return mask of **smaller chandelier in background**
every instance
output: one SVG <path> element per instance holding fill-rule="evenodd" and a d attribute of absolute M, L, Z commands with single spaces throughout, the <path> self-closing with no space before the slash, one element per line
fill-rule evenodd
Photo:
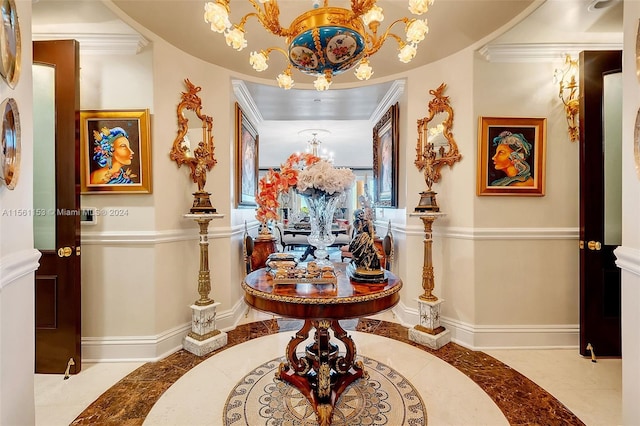
<path fill-rule="evenodd" d="M 279 8 L 277 0 L 248 0 L 256 11 L 242 17 L 237 25 L 230 22 L 230 0 L 218 0 L 205 3 L 204 20 L 211 25 L 212 32 L 224 33 L 227 44 L 234 49 L 240 51 L 247 47 L 244 26 L 249 17 L 255 17 L 266 30 L 286 40 L 287 50 L 276 46 L 250 53 L 250 64 L 258 73 L 267 69 L 270 55 L 273 51 L 281 52 L 288 60 L 288 66 L 276 79 L 280 88 L 289 89 L 295 85 L 291 73 L 293 67 L 306 74 L 318 77 L 313 83 L 317 91 L 327 90 L 332 82 L 332 77 L 357 66 L 355 74 L 359 80 L 367 80 L 374 74 L 369 60 L 383 45 L 388 38 L 393 38 L 398 43 L 398 57 L 401 62 L 408 63 L 416 56 L 418 43 L 424 39 L 429 30 L 427 20 L 403 17 L 391 23 L 384 32 L 378 34 L 379 25 L 384 19 L 383 9 L 376 4 L 376 0 L 351 0 L 351 9 L 329 7 L 329 0 L 323 0 L 323 5 L 317 0 L 313 1 L 313 8 L 296 17 L 288 28 L 283 28 L 279 21 Z M 435 0 L 408 0 L 408 9 L 412 14 L 419 15 L 426 13 Z M 405 23 L 405 38 L 391 32 L 391 28 L 398 23 Z"/>
<path fill-rule="evenodd" d="M 311 135 L 311 139 L 307 141 L 308 146 L 305 151 L 311 154 L 329 162 L 333 164 L 334 158 L 334 151 L 329 151 L 324 147 L 321 151 L 319 146 L 323 143 L 318 137 L 319 134 L 323 134 L 327 135 L 331 133 L 330 131 L 323 129 L 306 129 L 298 132 L 299 135 L 305 137 L 303 136 Z"/>
<path fill-rule="evenodd" d="M 565 63 L 563 69 L 556 69 L 554 75 L 554 82 L 559 85 L 559 97 L 562 101 L 565 107 L 565 111 L 570 141 L 575 143 L 579 138 L 579 125 L 578 116 L 580 103 L 579 102 L 579 86 L 577 81 L 579 69 L 577 60 L 573 60 L 568 53 L 565 57 Z"/>

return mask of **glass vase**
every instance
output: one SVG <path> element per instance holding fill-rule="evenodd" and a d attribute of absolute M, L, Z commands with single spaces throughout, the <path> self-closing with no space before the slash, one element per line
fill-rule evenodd
<path fill-rule="evenodd" d="M 305 199 L 309 209 L 310 225 L 311 230 L 308 239 L 309 244 L 315 247 L 314 255 L 316 263 L 321 267 L 332 264 L 328 257 L 327 247 L 331 246 L 336 238 L 332 231 L 333 218 L 336 207 L 344 198 L 344 192 L 329 194 L 323 191 L 310 189 L 298 194 Z"/>

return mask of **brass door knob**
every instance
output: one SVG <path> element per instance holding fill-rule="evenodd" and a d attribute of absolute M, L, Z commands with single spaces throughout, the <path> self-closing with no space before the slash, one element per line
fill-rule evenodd
<path fill-rule="evenodd" d="M 70 257 L 73 251 L 71 247 L 67 246 L 68 247 L 63 247 L 58 249 L 58 256 L 62 258 L 63 257 Z"/>
<path fill-rule="evenodd" d="M 597 241 L 590 241 L 587 243 L 587 247 L 591 250 L 595 250 L 597 251 L 601 249 L 601 243 Z"/>

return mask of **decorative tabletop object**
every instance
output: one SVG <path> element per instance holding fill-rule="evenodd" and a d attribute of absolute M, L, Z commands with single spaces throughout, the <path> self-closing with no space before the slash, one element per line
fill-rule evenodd
<path fill-rule="evenodd" d="M 355 180 L 355 176 L 349 168 L 335 168 L 330 162 L 311 154 L 296 153 L 292 155 L 282 164 L 279 173 L 271 168 L 259 182 L 257 200 L 258 206 L 256 218 L 264 224 L 269 220 L 279 220 L 277 210 L 279 206 L 278 195 L 294 187 L 300 196 L 306 199 L 309 210 L 311 232 L 308 238 L 309 243 L 316 247 L 315 253 L 316 261 L 320 267 L 330 265 L 326 248 L 332 244 L 335 238 L 331 231 L 334 211 L 339 201 L 343 199 L 345 191 L 350 188 Z"/>
<path fill-rule="evenodd" d="M 351 280 L 359 283 L 376 284 L 384 283 L 388 280 L 381 265 L 381 257 L 376 246 L 375 228 L 371 219 L 365 216 L 364 210 L 358 210 L 354 221 L 355 235 L 349 244 L 349 252 L 351 253 L 352 259 L 347 268 L 347 273 Z"/>

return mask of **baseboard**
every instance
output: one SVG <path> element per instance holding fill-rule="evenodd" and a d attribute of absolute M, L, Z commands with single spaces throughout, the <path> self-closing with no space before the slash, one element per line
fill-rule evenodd
<path fill-rule="evenodd" d="M 579 345 L 579 325 L 519 325 L 479 326 L 444 317 L 441 320 L 442 325 L 451 332 L 451 341 L 473 350 L 506 349 L 577 349 Z M 181 349 L 184 336 L 190 331 L 191 325 L 187 323 L 155 336 L 130 336 L 97 338 L 87 337 L 82 338 L 82 350 L 83 362 L 150 362 L 157 361 Z M 216 317 L 217 328 L 224 332 L 234 329 L 248 310 L 241 298 L 230 310 L 218 313 Z M 401 302 L 393 310 L 397 321 L 408 328 L 419 323 L 417 309 L 409 308 Z"/>
<path fill-rule="evenodd" d="M 579 324 L 555 325 L 474 325 L 443 316 L 441 320 L 442 325 L 451 332 L 451 341 L 473 350 L 506 349 L 577 349 L 579 345 Z M 417 309 L 407 307 L 404 303 L 400 302 L 394 309 L 394 313 L 404 326 L 411 327 L 419 323 L 419 315 Z"/>
<path fill-rule="evenodd" d="M 182 348 L 183 339 L 191 329 L 191 323 L 189 322 L 171 329 L 161 334 L 153 336 L 123 336 L 101 337 L 82 337 L 82 360 L 87 363 L 104 362 L 152 362 L 160 360 Z M 240 298 L 231 310 L 216 313 L 216 327 L 223 331 L 229 331 L 236 326 L 246 311 L 246 306 Z"/>

